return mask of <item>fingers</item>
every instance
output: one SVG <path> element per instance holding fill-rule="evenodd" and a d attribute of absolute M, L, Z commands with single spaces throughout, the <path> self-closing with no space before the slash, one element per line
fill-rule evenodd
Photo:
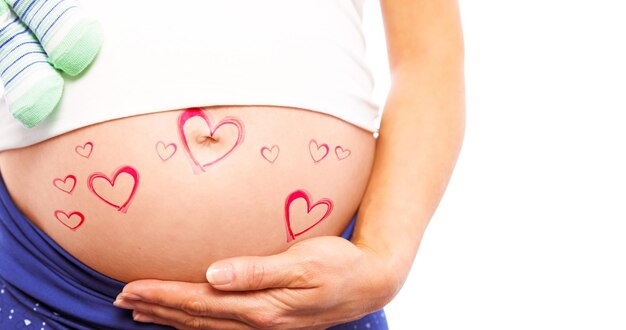
<path fill-rule="evenodd" d="M 191 315 L 207 316 L 223 318 L 237 319 L 237 315 L 248 311 L 257 307 L 257 300 L 251 299 L 243 299 L 238 295 L 226 295 L 219 291 L 214 289 L 207 283 L 192 283 L 154 280 L 141 280 L 127 284 L 118 298 L 135 303 L 139 301 L 146 303 L 182 310 Z"/>
<path fill-rule="evenodd" d="M 273 295 L 265 291 L 235 292 L 224 292 L 214 289 L 207 283 L 192 283 L 152 280 L 141 280 L 127 284 L 114 304 L 121 308 L 134 309 L 134 306 L 141 304 L 157 305 L 162 307 L 181 311 L 189 316 L 206 317 L 220 319 L 228 319 L 240 321 L 246 324 L 260 325 L 271 324 L 284 321 L 280 316 L 279 312 L 286 305 Z"/>
<path fill-rule="evenodd" d="M 259 290 L 273 288 L 302 288 L 311 286 L 308 280 L 309 273 L 305 266 L 305 259 L 297 256 L 289 251 L 280 254 L 263 257 L 242 257 L 226 259 L 216 262 L 209 267 L 206 274 L 207 280 L 214 288 L 225 291 L 244 291 Z"/>
<path fill-rule="evenodd" d="M 239 329 L 258 328 L 275 328 L 286 323 L 290 319 L 285 315 L 285 311 L 276 300 L 263 291 L 249 292 L 234 292 L 226 293 L 211 289 L 213 293 L 199 291 L 188 283 L 166 282 L 149 280 L 153 283 L 130 283 L 138 285 L 127 285 L 130 289 L 125 288 L 114 303 L 118 308 L 131 309 L 142 316 L 136 321 L 164 324 L 183 329 Z M 148 285 L 157 285 L 166 289 L 147 288 Z M 210 284 L 194 284 L 198 286 L 202 285 L 210 288 Z M 161 282 L 160 286 L 157 282 Z"/>
<path fill-rule="evenodd" d="M 333 324 L 346 319 L 346 315 L 353 315 L 355 310 L 362 311 L 370 299 L 360 293 L 371 287 L 368 279 L 372 274 L 363 270 L 373 268 L 361 266 L 372 264 L 360 250 L 350 243 L 342 239 L 320 237 L 300 242 L 281 254 L 264 257 L 245 257 L 225 259 L 212 264 L 207 272 L 207 279 L 212 283 L 192 283 L 152 280 L 141 280 L 127 284 L 115 305 L 122 308 L 134 309 L 138 320 L 151 321 L 184 329 L 241 329 L 246 327 L 271 329 L 297 326 L 307 328 Z"/>
<path fill-rule="evenodd" d="M 118 307 L 128 309 L 134 309 L 133 316 L 136 322 L 149 323 L 154 323 L 171 326 L 180 329 L 251 329 L 251 327 L 239 321 L 233 320 L 198 316 L 188 314 L 183 311 L 176 309 L 147 303 L 140 301 L 128 301 Z"/>

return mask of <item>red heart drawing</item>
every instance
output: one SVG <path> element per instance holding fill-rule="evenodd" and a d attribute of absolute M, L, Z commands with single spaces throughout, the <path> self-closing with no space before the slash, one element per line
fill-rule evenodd
<path fill-rule="evenodd" d="M 79 155 L 85 158 L 89 158 L 93 150 L 93 144 L 92 142 L 88 142 L 81 146 L 80 145 L 75 147 L 75 152 Z"/>
<path fill-rule="evenodd" d="M 158 155 L 161 159 L 164 162 L 168 160 L 172 157 L 173 157 L 177 150 L 177 148 L 176 144 L 172 143 L 166 145 L 164 142 L 160 141 L 156 144 L 155 148 Z"/>
<path fill-rule="evenodd" d="M 64 178 L 66 179 L 55 178 L 53 181 L 53 185 L 58 189 L 62 191 L 71 195 L 76 186 L 77 180 L 75 176 L 73 175 L 69 175 Z"/>
<path fill-rule="evenodd" d="M 231 153 L 243 142 L 245 134 L 244 131 L 244 126 L 242 122 L 236 118 L 232 117 L 225 117 L 213 127 L 210 120 L 201 108 L 191 108 L 184 111 L 179 118 L 179 133 L 183 146 L 191 161 L 194 169 L 194 173 L 198 174 L 205 171 L 205 168 L 218 162 L 223 159 Z M 216 159 L 203 164 L 200 163 L 190 150 L 187 138 L 184 132 L 184 126 L 187 121 L 194 117 L 198 117 L 202 118 L 209 128 L 211 138 L 219 128 L 225 125 L 232 125 L 238 130 L 238 137 L 232 147 Z"/>
<path fill-rule="evenodd" d="M 314 162 L 315 163 L 317 163 L 324 159 L 328 154 L 329 152 L 329 147 L 326 143 L 319 145 L 316 140 L 312 139 L 309 144 L 309 149 L 310 155 Z"/>
<path fill-rule="evenodd" d="M 68 214 L 60 210 L 54 211 L 55 218 L 59 221 L 64 225 L 73 231 L 76 231 L 84 222 L 85 218 L 83 214 L 79 212 L 75 211 Z"/>
<path fill-rule="evenodd" d="M 269 162 L 273 164 L 278 157 L 280 152 L 280 148 L 276 145 L 271 146 L 273 147 L 263 147 L 260 152 L 261 152 L 262 157 Z"/>
<path fill-rule="evenodd" d="M 131 203 L 139 185 L 139 174 L 135 169 L 129 166 L 124 166 L 116 170 L 112 175 L 112 179 L 109 179 L 105 174 L 98 172 L 91 174 L 88 179 L 88 186 L 89 190 L 106 203 L 114 207 L 123 213 L 126 213 Z M 116 202 L 111 200 L 110 197 L 104 197 L 105 191 L 97 192 L 94 186 L 94 180 L 105 180 L 111 187 L 106 189 L 116 189 L 115 184 L 117 177 L 123 173 L 128 174 L 134 179 L 134 183 L 130 192 L 129 191 L 123 202 Z"/>
<path fill-rule="evenodd" d="M 317 225 L 329 216 L 333 209 L 333 202 L 329 199 L 323 198 L 311 205 L 311 197 L 307 191 L 301 190 L 297 190 L 289 195 L 286 200 L 285 205 L 285 214 L 287 233 L 287 243 L 293 241 L 298 236 L 303 234 L 311 229 Z M 292 221 L 290 213 L 290 207 L 292 203 L 296 200 L 301 198 L 306 201 L 307 209 L 307 214 L 310 214 L 313 209 L 317 207 L 322 205 L 326 205 L 327 209 L 323 216 L 311 225 L 300 232 L 294 233 L 292 227 Z"/>
<path fill-rule="evenodd" d="M 335 153 L 338 159 L 341 160 L 348 158 L 351 154 L 351 152 L 349 149 L 345 149 L 340 146 L 337 146 L 335 149 Z"/>

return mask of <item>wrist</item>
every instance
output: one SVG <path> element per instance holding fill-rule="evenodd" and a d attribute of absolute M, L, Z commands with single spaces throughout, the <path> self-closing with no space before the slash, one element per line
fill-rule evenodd
<path fill-rule="evenodd" d="M 366 254 L 371 263 L 371 269 L 374 269 L 376 273 L 372 275 L 374 283 L 389 295 L 389 301 L 399 292 L 407 278 L 418 250 L 424 230 L 412 230 L 398 231 L 386 226 L 367 225 L 363 226 L 363 223 L 368 219 L 361 219 L 357 220 L 357 227 L 351 240 L 353 244 Z M 361 223 L 359 220 L 366 220 Z"/>
<path fill-rule="evenodd" d="M 398 253 L 393 253 L 393 250 L 382 249 L 378 247 L 375 248 L 369 245 L 364 241 L 357 240 L 352 243 L 359 248 L 367 257 L 366 267 L 371 275 L 367 277 L 365 285 L 370 292 L 372 292 L 372 297 L 376 297 L 376 308 L 379 309 L 383 307 L 395 297 L 402 287 L 408 275 L 412 263 L 405 258 L 398 257 Z"/>

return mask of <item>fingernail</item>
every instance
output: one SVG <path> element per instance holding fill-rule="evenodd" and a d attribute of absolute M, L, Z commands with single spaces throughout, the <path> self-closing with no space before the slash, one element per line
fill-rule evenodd
<path fill-rule="evenodd" d="M 116 299 L 113 303 L 113 305 L 119 308 L 128 309 L 133 309 L 133 305 L 129 302 L 122 299 Z"/>
<path fill-rule="evenodd" d="M 118 295 L 117 299 L 121 299 L 135 301 L 141 301 L 142 299 L 141 297 L 137 295 L 132 293 L 127 293 L 123 292 Z"/>
<path fill-rule="evenodd" d="M 151 323 L 155 322 L 154 321 L 152 318 L 143 314 L 138 313 L 134 313 L 133 315 L 133 319 L 138 322 Z"/>
<path fill-rule="evenodd" d="M 228 263 L 224 263 L 216 266 L 212 266 L 207 270 L 206 277 L 209 283 L 213 285 L 223 285 L 231 283 L 233 281 L 234 275 L 233 269 L 232 265 Z"/>

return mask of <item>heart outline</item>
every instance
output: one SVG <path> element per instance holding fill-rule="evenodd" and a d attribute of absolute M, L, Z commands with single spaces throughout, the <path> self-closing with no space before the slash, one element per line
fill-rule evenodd
<path fill-rule="evenodd" d="M 333 210 L 334 204 L 331 199 L 326 198 L 322 198 L 311 206 L 311 195 L 307 191 L 303 190 L 296 190 L 289 195 L 286 199 L 285 204 L 285 218 L 287 233 L 287 243 L 295 240 L 297 236 L 299 236 L 305 233 L 311 229 L 316 226 L 328 217 Z M 310 226 L 299 232 L 295 233 L 291 227 L 290 206 L 293 202 L 299 198 L 303 198 L 306 202 L 307 206 L 307 215 L 317 206 L 322 204 L 327 206 L 326 213 L 316 222 Z"/>
<path fill-rule="evenodd" d="M 160 159 L 164 162 L 165 162 L 171 158 L 176 154 L 177 150 L 177 145 L 174 143 L 170 143 L 166 145 L 163 141 L 158 141 L 155 146 L 156 151 Z M 160 149 L 159 150 L 159 146 L 162 146 L 163 150 L 162 149 L 163 152 L 167 151 L 170 147 L 174 148 L 170 155 L 165 157 L 163 155 Z"/>
<path fill-rule="evenodd" d="M 73 192 L 76 187 L 77 183 L 77 179 L 74 175 L 70 174 L 65 177 L 65 179 L 55 178 L 52 182 L 55 187 L 63 192 L 68 193 L 66 194 L 72 195 Z M 62 182 L 65 186 L 67 183 L 68 178 L 69 179 L 73 180 L 73 182 L 72 186 L 69 190 L 69 191 L 64 188 L 66 187 L 62 187 L 57 184 L 58 182 Z"/>
<path fill-rule="evenodd" d="M 86 142 L 83 146 L 79 145 L 75 147 L 75 152 L 82 157 L 89 159 L 93 151 L 93 143 L 91 142 Z M 84 154 L 83 153 L 87 146 L 89 146 L 89 150 L 86 155 Z"/>
<path fill-rule="evenodd" d="M 320 145 L 315 139 L 311 139 L 309 143 L 309 152 L 311 157 L 315 164 L 319 163 L 321 161 L 326 158 L 329 153 L 330 149 L 328 145 L 329 144 L 323 143 Z M 314 144 L 316 149 L 314 150 L 318 151 L 322 148 L 326 149 L 325 150 L 325 153 L 318 159 L 316 159 L 313 153 L 313 145 Z"/>
<path fill-rule="evenodd" d="M 65 226 L 70 229 L 70 230 L 75 231 L 84 223 L 85 219 L 84 215 L 80 212 L 76 211 L 71 212 L 69 215 L 63 211 L 57 209 L 54 213 L 55 218 Z M 81 219 L 78 224 L 73 227 L 69 225 L 63 220 L 59 219 L 59 214 L 63 214 L 68 221 L 72 216 L 77 215 Z"/>
<path fill-rule="evenodd" d="M 113 179 L 111 180 L 104 173 L 98 172 L 93 173 L 89 176 L 87 184 L 90 191 L 94 194 L 100 199 L 109 205 L 112 206 L 122 213 L 126 213 L 134 197 L 138 187 L 139 183 L 139 174 L 133 167 L 129 166 L 123 166 L 118 169 L 114 171 L 112 175 Z M 131 192 L 129 196 L 125 202 L 121 205 L 117 205 L 110 202 L 104 198 L 96 192 L 93 186 L 93 180 L 100 178 L 105 179 L 113 188 L 116 180 L 121 173 L 125 173 L 131 175 L 134 180 L 134 184 Z"/>
<path fill-rule="evenodd" d="M 338 159 L 340 161 L 350 157 L 351 154 L 351 150 L 346 148 L 345 150 L 342 146 L 338 146 L 336 147 L 335 148 L 335 154 Z M 342 157 L 340 156 L 339 151 L 341 151 L 341 154 L 346 156 Z"/>
<path fill-rule="evenodd" d="M 212 125 L 209 118 L 201 108 L 188 108 L 180 115 L 178 125 L 180 138 L 185 151 L 189 157 L 195 174 L 199 174 L 201 172 L 205 172 L 205 168 L 210 166 L 218 162 L 223 159 L 235 150 L 243 142 L 245 135 L 244 125 L 240 120 L 232 116 L 228 116 L 219 121 L 216 126 Z M 238 136 L 234 146 L 221 156 L 210 162 L 202 165 L 196 158 L 191 151 L 184 130 L 184 124 L 193 117 L 199 117 L 203 119 L 209 128 L 211 137 L 222 125 L 234 125 L 238 131 Z"/>
<path fill-rule="evenodd" d="M 272 164 L 276 161 L 280 153 L 280 149 L 278 145 L 272 145 L 271 147 L 267 147 L 265 146 L 261 148 L 260 152 L 263 158 Z M 268 156 L 263 152 L 269 152 L 271 156 L 272 155 L 274 154 L 274 149 L 276 149 L 276 154 L 273 158 L 273 159 L 268 158 Z"/>

